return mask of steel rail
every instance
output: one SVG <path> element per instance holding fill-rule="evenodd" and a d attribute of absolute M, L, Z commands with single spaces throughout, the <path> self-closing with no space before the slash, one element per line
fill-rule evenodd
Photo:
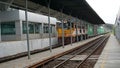
<path fill-rule="evenodd" d="M 86 58 L 75 67 L 75 68 L 79 68 L 91 55 L 105 42 L 105 39 L 106 41 L 108 37 L 105 37 L 100 43 L 99 41 L 97 46 Z"/>
<path fill-rule="evenodd" d="M 95 41 L 96 40 L 102 38 L 100 37 L 96 39 L 84 44 L 81 46 L 79 46 L 73 49 L 67 51 L 63 53 L 61 53 L 57 55 L 53 56 L 42 61 L 29 66 L 26 67 L 28 68 L 36 68 L 45 64 L 46 63 L 47 63 L 57 58 L 69 53 L 79 48 L 85 46 L 83 45 L 87 45 L 87 44 Z"/>
<path fill-rule="evenodd" d="M 59 57 L 64 56 L 65 54 L 69 54 L 71 51 L 75 51 L 77 49 L 77 50 L 80 50 L 80 49 L 78 49 L 78 47 L 75 48 L 66 52 L 51 57 L 42 61 L 34 64 L 35 64 L 28 66 L 28 68 L 37 68 L 37 67 L 41 67 L 43 65 L 44 66 L 44 64 L 48 63 L 49 62 Z M 95 42 L 95 40 L 97 41 L 99 39 L 105 36 L 102 36 L 85 44 L 84 45 L 88 45 L 89 44 L 89 47 L 91 43 L 94 45 L 95 44 L 94 42 Z M 83 45 L 82 46 L 79 46 L 79 47 L 83 47 Z M 94 44 L 93 43 L 94 43 Z"/>
<path fill-rule="evenodd" d="M 79 52 L 69 58 L 65 60 L 53 67 L 54 68 L 60 67 L 61 65 L 70 60 L 70 59 L 83 52 L 91 47 L 102 39 L 102 37 L 100 38 L 91 44 L 86 48 L 80 51 L 77 51 Z"/>

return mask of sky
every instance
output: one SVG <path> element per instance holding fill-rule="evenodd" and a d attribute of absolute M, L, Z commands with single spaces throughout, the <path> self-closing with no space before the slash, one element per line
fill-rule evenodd
<path fill-rule="evenodd" d="M 120 8 L 120 0 L 86 0 L 88 3 L 95 11 L 102 19 L 105 23 L 114 24 L 115 22 L 116 17 Z"/>

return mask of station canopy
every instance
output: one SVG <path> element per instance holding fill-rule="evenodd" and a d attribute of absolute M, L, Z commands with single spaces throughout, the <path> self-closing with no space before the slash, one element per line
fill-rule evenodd
<path fill-rule="evenodd" d="M 87 21 L 93 24 L 106 24 L 104 22 L 97 14 L 89 5 L 85 0 L 50 0 L 50 8 L 56 10 L 60 12 L 62 8 L 63 12 L 64 13 L 66 14 L 69 15 L 71 14 L 73 17 L 76 17 L 83 20 Z M 49 0 L 29 0 L 38 4 L 40 4 L 47 7 L 49 2 Z"/>
<path fill-rule="evenodd" d="M 48 5 L 49 1 L 50 1 L 50 15 L 57 18 L 57 19 L 61 17 L 61 13 L 60 15 L 61 10 L 63 11 L 62 13 L 67 16 L 71 15 L 72 17 L 87 21 L 90 23 L 95 24 L 105 24 L 105 23 L 97 14 L 89 5 L 85 0 L 32 0 L 28 0 L 28 9 L 32 10 L 33 12 L 37 12 L 42 14 L 46 14 L 47 16 L 48 12 L 48 7 L 47 9 Z M 1 1 L 9 3 L 9 5 L 7 6 L 13 7 L 19 9 L 19 7 L 11 6 L 14 5 L 15 5 L 25 8 L 25 0 L 1 0 Z M 3 9 L 4 9 L 4 6 L 6 9 L 6 6 L 5 6 L 1 4 L 0 5 L 0 10 Z"/>

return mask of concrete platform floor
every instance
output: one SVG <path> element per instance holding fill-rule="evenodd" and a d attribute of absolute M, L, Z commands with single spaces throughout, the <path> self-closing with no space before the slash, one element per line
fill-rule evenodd
<path fill-rule="evenodd" d="M 98 60 L 94 67 L 95 68 L 120 68 L 120 45 L 115 37 L 116 36 L 111 35 L 104 49 L 103 50 L 103 51 Z"/>
<path fill-rule="evenodd" d="M 56 48 L 51 51 L 53 52 L 48 51 L 50 50 L 46 51 L 32 55 L 31 56 L 31 60 L 30 58 L 29 61 L 27 56 L 25 57 L 24 57 L 17 59 L 2 63 L 0 63 L 0 68 L 27 68 L 29 66 L 41 61 L 50 57 L 61 53 L 67 51 L 71 49 L 82 45 L 97 38 L 101 36 L 97 36 L 97 37 L 92 38 L 76 43 L 75 43 L 71 46 L 72 45 L 68 45 L 63 48 L 63 47 Z"/>

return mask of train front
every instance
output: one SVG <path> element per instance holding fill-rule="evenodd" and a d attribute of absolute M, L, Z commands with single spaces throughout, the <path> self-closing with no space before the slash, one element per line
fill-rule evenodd
<path fill-rule="evenodd" d="M 61 46 L 62 44 L 62 37 L 64 37 L 64 44 L 69 44 L 71 40 L 71 36 L 72 38 L 72 42 L 75 42 L 75 26 L 73 22 L 65 21 L 63 23 L 59 22 L 57 22 L 57 27 L 58 37 L 58 41 Z M 63 30 L 62 28 L 63 26 Z"/>

